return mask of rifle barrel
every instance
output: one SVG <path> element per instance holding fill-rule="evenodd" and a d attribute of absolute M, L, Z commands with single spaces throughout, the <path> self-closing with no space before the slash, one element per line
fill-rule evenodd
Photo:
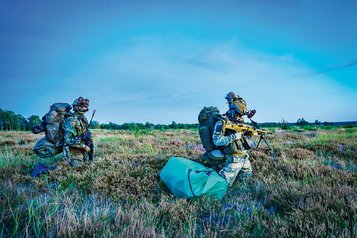
<path fill-rule="evenodd" d="M 92 114 L 91 119 L 88 125 L 88 129 L 89 128 L 91 124 L 93 119 L 96 112 L 96 109 L 94 109 Z"/>

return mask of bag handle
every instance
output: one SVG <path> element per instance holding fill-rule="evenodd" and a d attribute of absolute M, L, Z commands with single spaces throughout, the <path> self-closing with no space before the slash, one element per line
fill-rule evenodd
<path fill-rule="evenodd" d="M 188 172 L 188 180 L 190 189 L 193 196 L 193 197 L 197 197 L 194 193 L 192 187 L 190 176 L 190 175 L 192 171 L 192 169 L 189 169 Z M 213 170 L 197 170 L 194 172 L 199 173 L 204 172 L 209 176 L 210 176 Z"/>

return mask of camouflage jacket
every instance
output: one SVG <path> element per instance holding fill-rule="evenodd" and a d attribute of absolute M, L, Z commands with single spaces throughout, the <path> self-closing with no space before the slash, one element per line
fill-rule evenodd
<path fill-rule="evenodd" d="M 64 144 L 68 146 L 78 147 L 79 148 L 83 148 L 85 144 L 84 143 L 81 138 L 81 136 L 85 134 L 88 130 L 88 122 L 87 118 L 83 115 L 74 114 L 73 116 L 66 118 L 67 119 L 63 122 L 64 138 Z"/>
<path fill-rule="evenodd" d="M 220 149 L 224 154 L 231 155 L 241 151 L 244 150 L 241 140 L 237 139 L 238 134 L 231 131 L 226 131 L 224 127 L 224 123 L 221 119 L 215 123 L 215 124 L 212 137 L 213 141 L 213 142 L 216 146 L 220 148 Z"/>

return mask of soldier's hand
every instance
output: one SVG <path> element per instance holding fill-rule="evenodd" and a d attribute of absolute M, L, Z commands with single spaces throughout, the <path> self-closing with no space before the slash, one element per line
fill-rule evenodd
<path fill-rule="evenodd" d="M 241 133 L 235 132 L 237 133 L 232 134 L 231 136 L 233 141 L 235 141 L 241 139 Z"/>
<path fill-rule="evenodd" d="M 87 153 L 91 151 L 90 146 L 89 148 L 86 144 L 84 147 L 85 152 Z"/>
<path fill-rule="evenodd" d="M 253 109 L 249 111 L 248 110 L 247 116 L 249 119 L 253 117 L 255 115 L 256 111 L 257 110 Z"/>

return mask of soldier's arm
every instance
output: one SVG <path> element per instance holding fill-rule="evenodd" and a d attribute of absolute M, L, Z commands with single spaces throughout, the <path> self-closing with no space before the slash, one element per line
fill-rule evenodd
<path fill-rule="evenodd" d="M 212 134 L 213 141 L 216 146 L 228 146 L 228 145 L 236 140 L 241 138 L 241 134 L 240 133 L 236 133 L 228 136 L 225 136 L 223 130 L 223 125 L 222 121 L 218 121 L 215 125 L 213 135 Z"/>

